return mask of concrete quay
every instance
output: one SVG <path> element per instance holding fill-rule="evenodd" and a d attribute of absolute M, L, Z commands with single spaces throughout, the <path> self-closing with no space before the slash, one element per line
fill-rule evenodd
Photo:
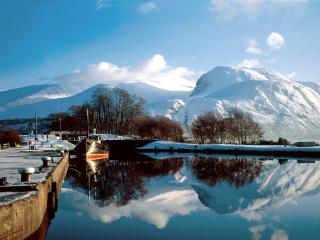
<path fill-rule="evenodd" d="M 65 176 L 67 172 L 69 164 L 69 153 L 61 154 L 54 151 L 38 151 L 32 152 L 22 151 L 18 149 L 8 149 L 0 152 L 0 179 L 5 176 L 8 182 L 4 186 L 0 186 L 0 240 L 26 239 L 39 229 L 44 219 L 48 214 L 51 219 L 57 209 L 57 202 Z M 18 169 L 22 167 L 31 167 L 35 169 L 35 173 L 32 174 L 30 181 L 22 183 Z M 41 158 L 45 156 L 51 156 L 53 160 L 48 167 L 44 167 Z"/>

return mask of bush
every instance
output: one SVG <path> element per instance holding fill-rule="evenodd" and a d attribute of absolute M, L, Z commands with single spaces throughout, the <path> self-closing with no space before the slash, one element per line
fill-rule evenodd
<path fill-rule="evenodd" d="M 270 140 L 262 139 L 258 141 L 258 144 L 261 145 L 277 145 L 277 142 L 276 142 L 272 140 Z"/>
<path fill-rule="evenodd" d="M 278 145 L 289 145 L 290 143 L 287 139 L 279 137 L 279 138 L 277 142 Z"/>
<path fill-rule="evenodd" d="M 15 130 L 9 130 L 5 131 L 0 131 L 0 144 L 10 143 L 11 146 L 13 146 L 16 144 L 14 143 L 21 144 L 22 144 L 22 139 L 21 141 L 20 134 Z"/>
<path fill-rule="evenodd" d="M 143 138 L 156 139 L 166 140 L 181 141 L 183 140 L 183 130 L 178 122 L 172 120 L 165 117 L 142 117 L 135 120 L 134 125 L 134 134 L 139 136 Z"/>

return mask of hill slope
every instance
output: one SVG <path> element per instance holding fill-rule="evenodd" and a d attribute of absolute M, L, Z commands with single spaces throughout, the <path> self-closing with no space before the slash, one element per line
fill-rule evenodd
<path fill-rule="evenodd" d="M 54 98 L 43 98 L 42 100 L 30 102 L 25 102 L 25 104 L 16 105 L 6 109 L 0 112 L 0 119 L 27 118 L 32 118 L 36 112 L 40 117 L 44 117 L 51 113 L 62 112 L 67 111 L 71 105 L 78 105 L 90 100 L 92 94 L 96 89 L 100 87 L 107 88 L 119 87 L 124 89 L 131 93 L 142 97 L 147 100 L 147 103 L 151 105 L 155 102 L 160 102 L 165 101 L 174 97 L 175 96 L 184 97 L 190 94 L 190 92 L 176 91 L 169 91 L 157 88 L 147 84 L 141 83 L 127 83 L 123 84 L 103 84 L 97 85 L 77 94 L 68 97 Z M 48 86 L 36 86 L 43 91 L 43 89 L 48 89 Z M 22 88 L 23 96 L 30 96 L 29 93 L 24 93 Z M 33 88 L 32 87 L 33 92 L 40 93 Z M 17 102 L 16 98 L 14 101 Z"/>
<path fill-rule="evenodd" d="M 0 112 L 3 112 L 15 107 L 44 101 L 51 99 L 65 98 L 70 95 L 65 89 L 58 85 L 33 85 L 20 88 L 3 91 L 0 92 Z"/>
<path fill-rule="evenodd" d="M 176 119 L 182 122 L 187 122 L 190 124 L 193 118 L 202 113 L 213 110 L 225 115 L 231 110 L 235 108 L 248 113 L 258 122 L 264 127 L 266 137 L 276 138 L 280 136 L 284 136 L 293 139 L 320 139 L 320 86 L 315 83 L 294 81 L 274 71 L 270 71 L 263 69 L 254 69 L 227 67 L 218 67 L 201 76 L 194 91 L 188 99 L 184 101 L 184 106 L 172 114 L 169 114 L 171 118 Z"/>

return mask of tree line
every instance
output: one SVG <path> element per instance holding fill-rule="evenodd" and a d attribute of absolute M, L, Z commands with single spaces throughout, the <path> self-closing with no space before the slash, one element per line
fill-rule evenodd
<path fill-rule="evenodd" d="M 191 130 L 193 135 L 194 139 L 202 143 L 237 143 L 241 144 L 248 143 L 254 143 L 263 136 L 263 131 L 261 125 L 254 121 L 252 117 L 248 114 L 235 109 L 230 111 L 226 116 L 210 111 L 199 116 L 192 122 Z"/>
<path fill-rule="evenodd" d="M 143 138 L 158 139 L 170 139 L 176 141 L 183 141 L 183 130 L 181 126 L 178 122 L 170 120 L 166 117 L 162 116 L 153 117 L 145 116 L 135 120 L 135 125 L 134 134 L 139 136 Z"/>
<path fill-rule="evenodd" d="M 68 131 L 78 135 L 86 135 L 88 128 L 91 132 L 94 128 L 97 133 L 104 133 L 120 135 L 134 135 L 139 136 L 142 138 L 165 139 L 166 140 L 181 141 L 183 137 L 183 130 L 179 123 L 171 120 L 167 118 L 158 116 L 154 117 L 146 116 L 144 108 L 146 103 L 144 99 L 119 88 L 114 88 L 110 89 L 104 88 L 97 88 L 93 93 L 90 100 L 84 104 L 72 106 L 67 113 L 57 113 L 49 115 L 49 130 L 52 131 L 60 131 L 58 130 Z"/>
<path fill-rule="evenodd" d="M 93 93 L 89 101 L 81 105 L 72 106 L 67 113 L 56 113 L 49 116 L 50 121 L 49 128 L 50 131 L 57 131 L 62 130 L 72 132 L 77 135 L 86 134 L 88 129 L 92 130 L 95 129 L 96 133 L 106 133 L 120 135 L 135 135 L 142 138 L 170 140 L 177 141 L 183 141 L 183 129 L 179 123 L 166 117 L 160 116 L 150 117 L 145 112 L 145 107 L 146 101 L 142 98 L 129 93 L 125 90 L 118 88 L 106 89 L 108 88 L 97 88 Z M 262 127 L 252 119 L 250 115 L 242 112 L 235 109 L 230 111 L 226 116 L 210 111 L 196 117 L 192 122 L 191 129 L 193 140 L 203 143 L 237 143 L 241 144 L 248 143 L 255 143 L 263 134 Z"/>
<path fill-rule="evenodd" d="M 135 95 L 131 95 L 125 90 L 118 88 L 109 89 L 105 88 L 97 88 L 93 93 L 89 101 L 81 105 L 75 105 L 70 107 L 68 113 L 61 113 L 51 114 L 49 117 L 51 120 L 50 130 L 61 130 L 59 129 L 70 131 L 79 134 L 86 134 L 88 130 L 92 131 L 94 128 L 97 133 L 107 133 L 120 135 L 131 134 L 133 127 L 133 120 L 143 115 L 143 112 L 145 101 L 141 98 Z"/>

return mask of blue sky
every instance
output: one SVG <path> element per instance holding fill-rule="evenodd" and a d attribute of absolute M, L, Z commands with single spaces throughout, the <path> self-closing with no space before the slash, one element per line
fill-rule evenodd
<path fill-rule="evenodd" d="M 207 71 L 218 65 L 248 66 L 272 68 L 301 81 L 320 81 L 320 75 L 320 26 L 320 1 L 296 0 L 261 1 L 257 0 L 157 0 L 151 1 L 121 0 L 3 0 L 0 3 L 0 90 L 34 84 L 52 83 L 60 76 L 87 68 L 91 65 L 107 62 L 120 67 L 141 65 L 157 54 L 161 56 L 167 68 L 176 71 L 178 66 L 196 73 Z"/>

